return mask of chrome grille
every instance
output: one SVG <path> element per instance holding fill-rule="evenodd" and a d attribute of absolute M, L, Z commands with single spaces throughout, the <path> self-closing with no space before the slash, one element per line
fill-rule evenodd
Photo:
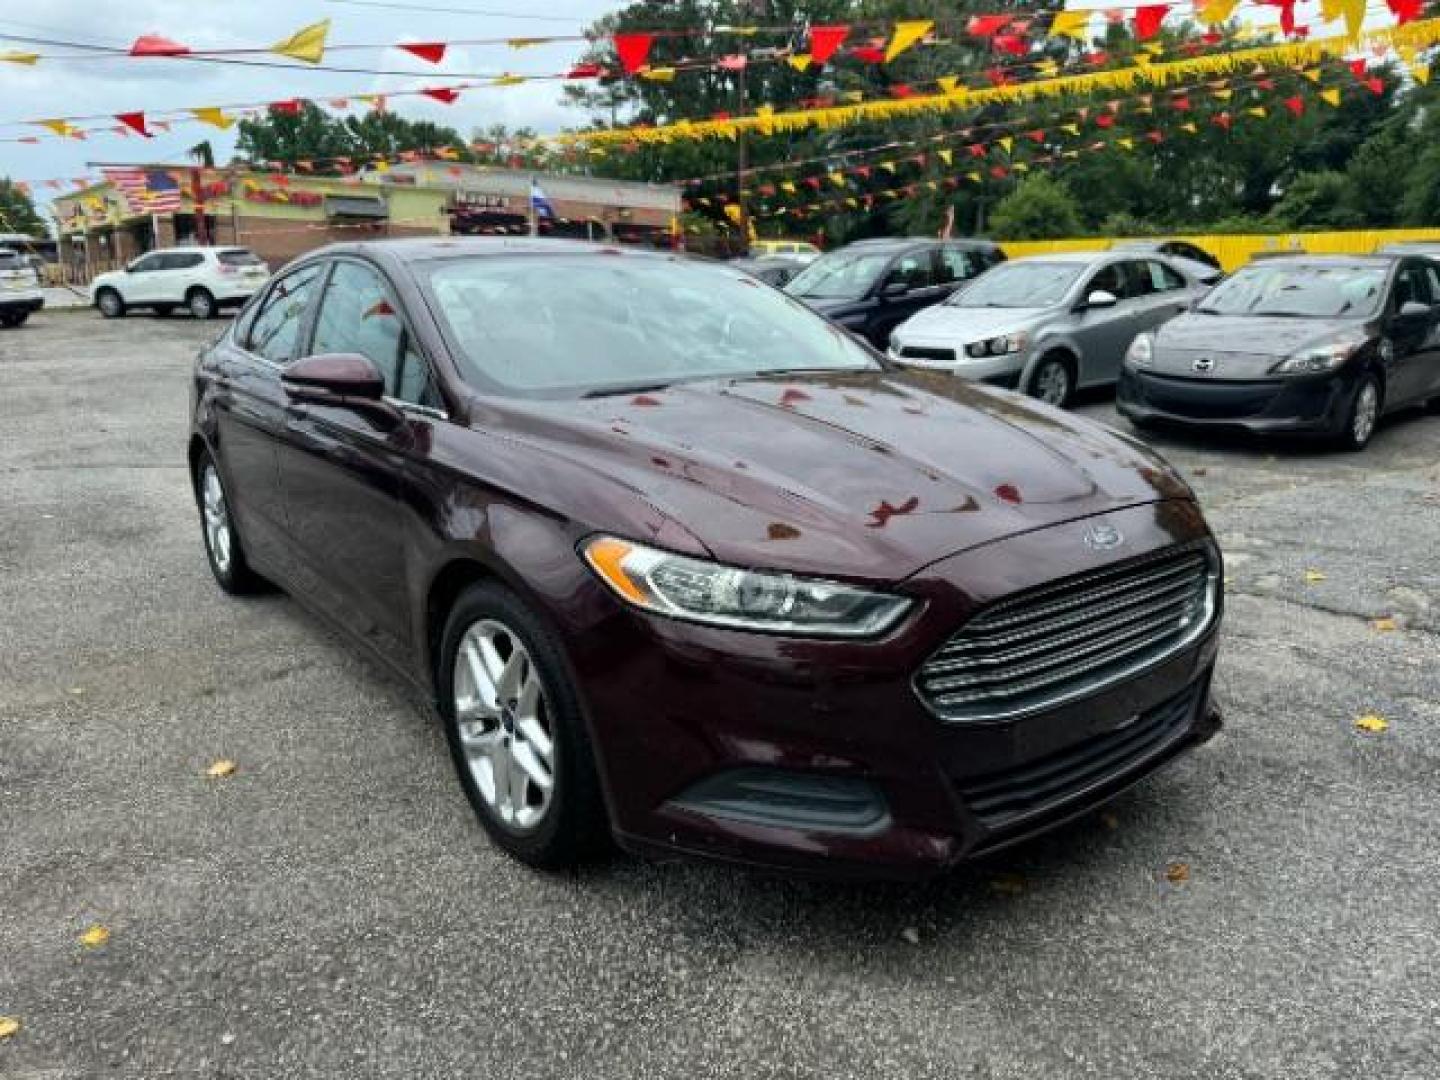
<path fill-rule="evenodd" d="M 1008 598 L 981 612 L 925 663 L 917 679 L 917 690 L 941 717 L 953 720 L 998 720 L 1044 709 L 1091 694 L 1135 674 L 1194 642 L 1208 628 L 1215 612 L 1215 569 L 1205 550 L 1176 549 L 1063 580 Z"/>

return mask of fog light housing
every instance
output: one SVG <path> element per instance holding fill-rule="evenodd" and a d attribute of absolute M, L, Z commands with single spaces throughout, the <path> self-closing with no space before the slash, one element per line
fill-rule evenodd
<path fill-rule="evenodd" d="M 693 784 L 667 805 L 710 818 L 755 825 L 818 832 L 865 836 L 883 832 L 890 824 L 889 808 L 880 792 L 870 783 L 859 778 L 803 773 L 765 767 L 743 767 L 720 772 Z"/>

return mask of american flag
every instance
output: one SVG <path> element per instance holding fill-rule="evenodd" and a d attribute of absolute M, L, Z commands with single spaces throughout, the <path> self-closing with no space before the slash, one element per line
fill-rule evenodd
<path fill-rule="evenodd" d="M 123 193 L 126 202 L 133 213 L 169 213 L 179 210 L 182 204 L 181 186 L 171 171 L 159 169 L 122 168 L 103 168 L 102 172 L 106 179 Z"/>

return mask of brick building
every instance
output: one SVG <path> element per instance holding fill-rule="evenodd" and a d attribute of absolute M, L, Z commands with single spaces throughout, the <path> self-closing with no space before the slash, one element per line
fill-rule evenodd
<path fill-rule="evenodd" d="M 538 183 L 555 211 L 555 218 L 538 222 L 541 234 L 664 245 L 681 206 L 677 188 L 571 176 L 546 175 L 431 162 L 402 165 L 347 178 L 319 178 L 224 169 L 195 169 L 155 166 L 176 176 L 184 194 L 177 212 L 151 215 L 135 210 L 122 192 L 107 182 L 54 199 L 62 266 L 67 280 L 81 284 L 99 273 L 119 268 L 151 248 L 201 242 L 248 247 L 276 268 L 304 252 L 342 239 L 448 234 L 517 234 L 529 231 L 530 182 Z"/>

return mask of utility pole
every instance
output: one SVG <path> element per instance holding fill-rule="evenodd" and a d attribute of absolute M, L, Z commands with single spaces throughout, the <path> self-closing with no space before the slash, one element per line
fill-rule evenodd
<path fill-rule="evenodd" d="M 742 125 L 736 132 L 737 151 L 736 200 L 739 211 L 737 223 L 748 250 L 749 230 L 749 218 L 745 190 L 748 161 L 746 130 Z M 744 118 L 748 110 L 747 87 L 747 65 L 739 67 L 738 76 L 738 101 L 737 116 Z"/>

